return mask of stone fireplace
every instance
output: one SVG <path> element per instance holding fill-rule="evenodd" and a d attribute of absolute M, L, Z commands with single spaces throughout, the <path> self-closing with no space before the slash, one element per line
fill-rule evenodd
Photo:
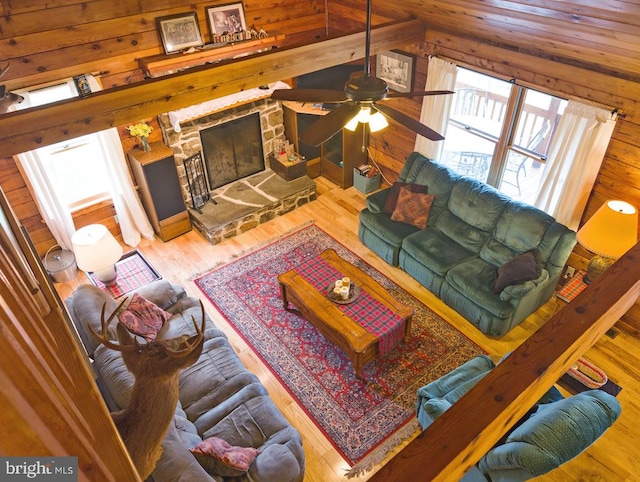
<path fill-rule="evenodd" d="M 192 110 L 198 114 L 192 118 L 176 122 L 175 113 L 162 114 L 158 118 L 162 129 L 165 142 L 173 151 L 184 201 L 187 205 L 194 228 L 213 244 L 243 232 L 314 199 L 316 195 L 314 182 L 306 176 L 290 182 L 285 181 L 268 168 L 268 156 L 277 144 L 285 140 L 282 108 L 279 102 L 270 99 L 263 94 L 263 98 L 239 104 L 232 104 L 220 110 L 199 115 L 198 105 Z M 192 198 L 184 165 L 184 160 L 201 151 L 210 185 L 211 200 L 199 209 L 193 209 Z"/>

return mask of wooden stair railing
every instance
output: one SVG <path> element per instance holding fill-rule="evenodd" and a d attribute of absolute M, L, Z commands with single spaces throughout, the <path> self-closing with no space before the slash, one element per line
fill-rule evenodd
<path fill-rule="evenodd" d="M 444 481 L 459 480 L 469 468 L 475 464 L 532 405 L 540 397 L 634 304 L 640 295 L 640 244 L 637 244 L 561 311 L 557 313 L 456 403 L 369 479 L 373 482 L 396 480 Z"/>

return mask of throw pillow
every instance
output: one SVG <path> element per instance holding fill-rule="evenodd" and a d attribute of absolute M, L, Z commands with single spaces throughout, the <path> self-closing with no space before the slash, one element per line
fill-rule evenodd
<path fill-rule="evenodd" d="M 400 188 L 405 186 L 410 188 L 411 192 L 422 193 L 428 193 L 428 187 L 424 185 L 407 183 L 401 182 L 394 182 L 389 191 L 383 208 L 383 212 L 387 214 L 391 215 L 395 209 L 397 202 L 399 194 Z"/>
<path fill-rule="evenodd" d="M 540 277 L 542 268 L 541 265 L 540 255 L 537 249 L 533 249 L 519 255 L 504 264 L 497 269 L 497 278 L 494 287 L 494 292 L 499 293 L 508 286 L 524 283 L 526 281 L 534 280 Z"/>
<path fill-rule="evenodd" d="M 259 453 L 257 449 L 250 447 L 246 447 L 232 446 L 224 440 L 217 437 L 211 437 L 204 440 L 195 447 L 191 448 L 190 450 L 205 470 L 211 474 L 226 477 L 237 477 L 241 476 L 247 472 L 251 464 Z"/>
<path fill-rule="evenodd" d="M 119 320 L 130 332 L 143 337 L 148 342 L 153 342 L 165 322 L 170 319 L 172 315 L 140 295 L 135 293 L 126 309 L 117 315 Z"/>
<path fill-rule="evenodd" d="M 412 192 L 408 186 L 401 186 L 396 206 L 391 216 L 391 220 L 403 222 L 422 229 L 426 228 L 429 215 L 435 196 L 430 194 Z"/>

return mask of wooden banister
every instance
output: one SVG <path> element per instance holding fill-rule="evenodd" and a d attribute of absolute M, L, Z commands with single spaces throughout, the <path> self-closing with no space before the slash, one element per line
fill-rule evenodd
<path fill-rule="evenodd" d="M 561 311 L 556 314 L 482 380 L 423 432 L 421 436 L 410 443 L 369 480 L 376 482 L 396 480 L 444 481 L 459 480 L 500 438 L 571 366 L 583 354 L 635 303 L 640 294 L 640 243 L 620 259 Z"/>

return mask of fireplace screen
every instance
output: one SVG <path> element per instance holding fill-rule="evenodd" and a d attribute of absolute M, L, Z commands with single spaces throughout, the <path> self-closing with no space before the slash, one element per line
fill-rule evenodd
<path fill-rule="evenodd" d="M 260 121 L 259 113 L 255 113 L 231 121 L 204 129 L 200 131 L 201 142 L 206 164 L 210 187 L 213 189 L 264 170 L 265 168 Z"/>

